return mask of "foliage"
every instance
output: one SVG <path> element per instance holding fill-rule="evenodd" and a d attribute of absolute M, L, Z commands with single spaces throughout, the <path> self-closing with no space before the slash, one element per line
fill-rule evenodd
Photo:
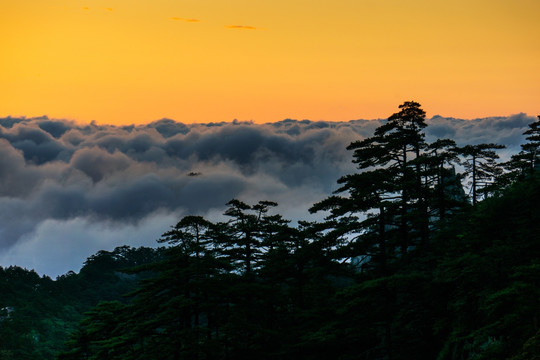
<path fill-rule="evenodd" d="M 121 247 L 111 252 L 101 251 L 89 258 L 79 274 L 68 273 L 55 281 L 20 268 L 0 269 L 0 359 L 134 359 L 437 359 L 442 360 L 505 359 L 539 359 L 540 295 L 540 176 L 530 161 L 537 162 L 535 157 L 514 157 L 514 167 L 506 166 L 507 172 L 497 162 L 497 144 L 480 144 L 457 147 L 452 139 L 440 139 L 430 144 L 424 140 L 425 114 L 417 102 L 407 102 L 368 138 L 350 144 L 359 172 L 342 176 L 336 193 L 311 207 L 310 212 L 325 211 L 325 222 L 301 222 L 295 227 L 273 211 L 277 204 L 266 200 L 251 205 L 233 198 L 225 211 L 226 222 L 214 223 L 199 216 L 185 216 L 158 240 L 167 246 L 157 249 Z M 538 146 L 536 122 L 528 129 L 524 153 Z M 463 164 L 464 174 L 456 173 L 455 164 Z"/>
<path fill-rule="evenodd" d="M 59 277 L 54 281 L 46 276 L 41 277 L 35 272 L 18 267 L 0 268 L 0 359 L 53 359 L 56 353 L 62 350 L 69 333 L 74 331 L 84 312 L 88 311 L 101 300 L 114 300 L 123 299 L 124 292 L 131 291 L 139 278 L 119 272 L 124 268 L 155 261 L 160 257 L 161 250 L 146 248 L 137 249 L 124 246 L 110 252 L 102 251 L 90 257 L 79 274 L 70 272 Z"/>

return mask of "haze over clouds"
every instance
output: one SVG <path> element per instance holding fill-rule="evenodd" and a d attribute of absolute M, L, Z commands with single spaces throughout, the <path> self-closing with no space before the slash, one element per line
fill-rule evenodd
<path fill-rule="evenodd" d="M 78 270 L 86 258 L 100 249 L 110 250 L 119 245 L 156 246 L 155 240 L 182 216 L 188 214 L 199 214 L 216 220 L 220 219 L 226 203 L 234 197 L 251 204 L 263 199 L 279 202 L 278 212 L 291 220 L 310 219 L 307 209 L 314 203 L 329 195 L 336 187 L 336 181 L 340 176 L 354 171 L 351 155 L 345 148 L 351 141 L 372 135 L 381 120 L 357 120 L 346 122 L 323 122 L 287 120 L 259 125 L 241 122 L 196 124 L 184 124 L 166 119 L 139 126 L 78 125 L 74 122 L 41 118 L 2 118 L 0 124 L 0 266 L 20 265 L 54 277 L 70 270 Z M 435 116 L 427 123 L 428 142 L 438 138 L 454 138 L 460 145 L 487 142 L 506 144 L 508 148 L 501 153 L 505 158 L 518 150 L 523 140 L 522 132 L 537 118 L 521 114 L 512 116 L 471 120 L 464 120 Z"/>

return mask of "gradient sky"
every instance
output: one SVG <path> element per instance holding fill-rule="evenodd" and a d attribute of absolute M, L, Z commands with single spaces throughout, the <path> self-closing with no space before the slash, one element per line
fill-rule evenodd
<path fill-rule="evenodd" d="M 286 118 L 339 121 L 362 118 L 387 118 L 405 100 L 418 100 L 429 114 L 467 118 L 524 113 L 536 116 L 540 111 L 540 1 L 533 0 L 143 0 L 0 0 L 0 116 L 46 116 L 112 124 L 146 123 L 165 117 L 188 123 L 240 120 L 252 120 L 258 123 L 277 121 Z"/>

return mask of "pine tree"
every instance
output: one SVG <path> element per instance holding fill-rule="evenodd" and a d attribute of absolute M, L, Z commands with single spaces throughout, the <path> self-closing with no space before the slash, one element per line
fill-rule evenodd
<path fill-rule="evenodd" d="M 505 149 L 504 145 L 489 143 L 490 144 L 467 145 L 458 149 L 458 153 L 464 158 L 462 164 L 465 168 L 465 173 L 470 179 L 469 183 L 473 207 L 476 207 L 479 200 L 483 195 L 484 198 L 497 189 L 492 185 L 496 184 L 497 178 L 501 176 L 503 172 L 502 164 L 497 163 L 498 155 L 494 150 Z"/>
<path fill-rule="evenodd" d="M 459 162 L 458 151 L 455 141 L 448 139 L 438 139 L 426 147 L 422 162 L 425 168 L 424 175 L 424 187 L 429 194 L 430 218 L 435 219 L 429 223 L 433 225 L 439 221 L 443 222 L 447 219 L 447 215 L 454 210 L 458 209 L 464 205 L 465 201 L 465 194 L 461 182 L 461 175 L 456 174 L 455 167 Z"/>
<path fill-rule="evenodd" d="M 426 146 L 422 130 L 427 126 L 425 122 L 425 113 L 417 102 L 406 102 L 399 106 L 401 110 L 389 117 L 387 122 L 376 129 L 373 137 L 351 143 L 347 148 L 354 151 L 353 160 L 360 172 L 342 177 L 338 182 L 343 185 L 334 193 L 346 196 L 332 196 L 313 206 L 309 211 L 330 210 L 329 218 L 343 234 L 348 234 L 356 244 L 352 247 L 358 251 L 357 256 L 366 256 L 380 273 L 386 273 L 389 259 L 398 249 L 401 257 L 405 257 L 409 249 L 418 240 L 426 243 L 428 235 L 428 195 L 422 177 L 423 160 L 421 156 Z"/>
<path fill-rule="evenodd" d="M 266 214 L 270 208 L 277 206 L 277 203 L 268 201 L 262 201 L 252 206 L 234 198 L 226 204 L 230 207 L 223 213 L 230 218 L 226 226 L 222 227 L 227 232 L 223 235 L 225 251 L 229 256 L 231 263 L 235 263 L 238 267 L 245 275 L 250 276 L 259 268 L 263 249 L 264 228 L 269 219 Z"/>
<path fill-rule="evenodd" d="M 513 178 L 523 178 L 523 177 L 534 173 L 540 165 L 540 116 L 538 116 L 538 120 L 528 125 L 528 129 L 524 133 L 526 141 L 525 143 L 521 145 L 521 150 L 519 153 L 512 156 L 510 161 L 506 164 L 508 169 L 513 174 Z"/>

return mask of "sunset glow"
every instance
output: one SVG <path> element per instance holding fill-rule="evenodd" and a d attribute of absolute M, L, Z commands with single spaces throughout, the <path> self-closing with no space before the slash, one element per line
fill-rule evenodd
<path fill-rule="evenodd" d="M 536 0 L 458 0 L 454 1 L 424 0 L 341 0 L 337 1 L 277 0 L 264 2 L 240 0 L 153 0 L 18 0 L 0 2 L 0 83 L 0 116 L 40 116 L 115 124 L 145 123 L 162 118 L 170 118 L 185 123 L 248 120 L 259 123 L 276 121 L 288 118 L 337 121 L 386 117 L 395 112 L 397 104 L 409 99 L 419 101 L 430 116 L 437 115 L 470 118 L 520 113 L 540 114 L 540 2 Z"/>

